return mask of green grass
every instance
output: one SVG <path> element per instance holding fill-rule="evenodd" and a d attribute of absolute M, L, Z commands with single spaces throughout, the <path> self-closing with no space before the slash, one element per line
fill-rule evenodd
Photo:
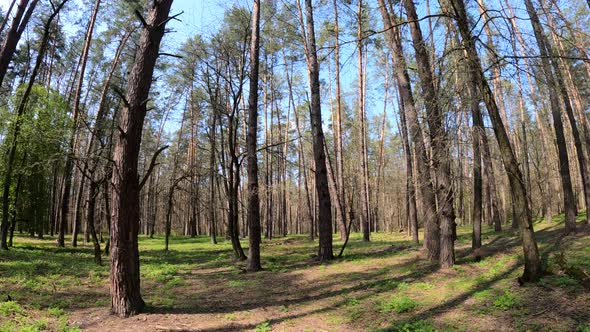
<path fill-rule="evenodd" d="M 505 311 L 511 309 L 517 305 L 517 298 L 511 291 L 507 290 L 504 293 L 497 297 L 493 302 L 493 304 L 495 307 Z"/>
<path fill-rule="evenodd" d="M 231 243 L 222 239 L 214 246 L 208 237 L 171 237 L 170 252 L 163 252 L 164 240 L 160 235 L 152 239 L 140 236 L 140 249 L 142 293 L 150 311 L 198 313 L 205 316 L 212 315 L 218 324 L 238 324 L 253 320 L 261 324 L 247 326 L 258 331 L 303 329 L 310 314 L 328 330 L 442 331 L 460 328 L 477 331 L 477 320 L 464 318 L 487 316 L 492 320 L 508 324 L 508 328 L 532 328 L 542 321 L 543 314 L 528 321 L 527 304 L 539 298 L 537 292 L 550 288 L 564 293 L 589 307 L 590 294 L 581 281 L 560 271 L 553 254 L 549 255 L 548 264 L 554 273 L 547 276 L 536 286 L 514 288 L 515 281 L 522 271 L 521 251 L 516 235 L 507 230 L 498 234 L 486 226 L 483 231 L 484 249 L 489 241 L 497 240 L 493 247 L 499 251 L 484 257 L 477 263 L 470 255 L 470 226 L 458 227 L 457 265 L 449 271 L 438 272 L 434 265 L 419 257 L 419 246 L 412 244 L 403 233 L 374 233 L 370 242 L 363 242 L 360 234 L 354 232 L 343 257 L 327 264 L 320 264 L 313 259 L 318 245 L 302 234 L 263 242 L 262 263 L 265 270 L 256 274 L 240 272 L 245 263 L 233 261 Z M 87 308 L 107 308 L 111 302 L 108 292 L 109 265 L 99 266 L 94 264 L 91 246 L 61 249 L 55 247 L 53 237 L 42 241 L 18 235 L 13 249 L 7 252 L 0 251 L 0 331 L 75 330 L 68 322 L 72 311 Z M 586 237 L 569 242 L 562 249 L 566 253 L 567 265 L 588 271 L 590 265 L 590 248 Z M 559 233 L 549 237 L 543 234 L 564 227 L 556 223 L 537 222 L 540 251 L 550 247 Z M 581 325 L 573 316 L 563 324 L 564 329 L 586 331 L 588 326 Z M 442 312 L 459 311 L 455 316 L 440 318 Z M 211 300 L 219 312 L 209 313 Z M 341 241 L 334 241 L 335 251 L 339 249 Z M 2 302 L 9 294 L 13 301 Z M 264 311 L 262 317 L 256 315 L 262 307 Z M 283 321 L 275 321 L 276 316 L 285 317 Z"/>
<path fill-rule="evenodd" d="M 418 308 L 418 303 L 410 298 L 406 296 L 396 296 L 387 301 L 382 303 L 381 308 L 382 312 L 389 313 L 391 312 L 402 313 L 413 311 L 417 306 Z"/>

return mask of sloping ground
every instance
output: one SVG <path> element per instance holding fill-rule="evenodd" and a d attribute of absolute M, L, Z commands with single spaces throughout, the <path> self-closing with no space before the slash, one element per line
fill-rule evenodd
<path fill-rule="evenodd" d="M 146 313 L 124 320 L 109 314 L 108 268 L 93 266 L 90 248 L 72 250 L 56 249 L 52 241 L 17 238 L 18 247 L 0 256 L 0 301 L 10 295 L 14 302 L 0 303 L 0 329 L 17 329 L 25 326 L 56 330 L 80 328 L 91 331 L 234 331 L 238 330 L 277 331 L 363 331 L 367 330 L 414 331 L 456 330 L 461 331 L 590 331 L 590 286 L 585 278 L 590 267 L 589 227 L 582 227 L 577 235 L 561 239 L 559 247 L 554 245 L 560 237 L 563 225 L 542 223 L 536 225 L 541 251 L 549 253 L 546 262 L 551 273 L 536 285 L 518 286 L 517 279 L 521 272 L 521 250 L 514 235 L 509 232 L 497 234 L 486 228 L 481 260 L 470 252 L 470 228 L 459 228 L 458 263 L 452 270 L 439 271 L 425 260 L 420 248 L 407 243 L 403 234 L 374 234 L 371 243 L 362 243 L 356 234 L 343 258 L 322 266 L 314 261 L 315 244 L 300 236 L 266 241 L 262 248 L 265 271 L 253 274 L 241 272 L 242 263 L 232 262 L 229 242 L 211 246 L 207 238 L 173 238 L 170 253 L 163 253 L 163 239 L 141 239 L 142 293 L 149 306 Z M 564 271 L 582 271 L 570 277 Z M 563 252 L 565 259 L 555 255 Z"/>

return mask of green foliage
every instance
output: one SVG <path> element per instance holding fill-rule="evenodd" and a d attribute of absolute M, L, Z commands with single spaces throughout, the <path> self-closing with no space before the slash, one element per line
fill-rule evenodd
<path fill-rule="evenodd" d="M 62 309 L 58 307 L 51 307 L 47 310 L 49 314 L 50 315 L 54 317 L 60 317 L 64 315 L 65 313 L 66 312 Z"/>
<path fill-rule="evenodd" d="M 419 304 L 407 296 L 397 296 L 392 298 L 392 299 L 381 304 L 381 311 L 387 313 L 391 312 L 402 313 L 409 312 L 415 309 Z"/>
<path fill-rule="evenodd" d="M 8 301 L 4 302 L 0 302 L 0 316 L 6 317 L 11 316 L 17 314 L 23 314 L 24 311 L 20 304 L 14 301 Z"/>
<path fill-rule="evenodd" d="M 517 305 L 517 301 L 516 296 L 511 292 L 507 289 L 503 294 L 499 296 L 494 300 L 493 304 L 495 307 L 505 311 L 510 309 Z"/>
<path fill-rule="evenodd" d="M 256 331 L 259 332 L 268 332 L 272 330 L 271 323 L 268 321 L 262 323 L 257 325 L 256 327 Z"/>
<path fill-rule="evenodd" d="M 354 298 L 351 298 L 346 301 L 346 305 L 351 306 L 355 306 L 360 304 L 360 301 L 358 299 Z"/>

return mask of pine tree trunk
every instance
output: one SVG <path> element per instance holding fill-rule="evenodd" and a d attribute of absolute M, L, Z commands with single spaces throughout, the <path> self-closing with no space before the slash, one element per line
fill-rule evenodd
<path fill-rule="evenodd" d="M 533 228 L 531 213 L 528 204 L 527 193 L 522 174 L 520 170 L 506 131 L 503 125 L 501 116 L 492 92 L 483 73 L 482 66 L 475 47 L 475 42 L 471 33 L 463 0 L 451 0 L 452 12 L 457 24 L 467 55 L 467 63 L 477 84 L 479 92 L 487 107 L 503 161 L 513 194 L 516 219 L 520 232 L 524 255 L 525 265 L 522 281 L 537 281 L 542 274 L 541 263 Z"/>
<path fill-rule="evenodd" d="M 344 166 L 342 152 L 343 148 L 342 141 L 342 106 L 341 95 L 340 72 L 340 42 L 339 35 L 338 6 L 336 0 L 333 1 L 334 13 L 334 32 L 335 44 L 334 48 L 335 68 L 336 98 L 335 127 L 334 126 L 335 138 L 335 145 L 334 147 L 335 153 L 337 188 L 338 198 L 340 202 L 341 210 L 337 220 L 339 228 L 341 240 L 344 241 L 347 236 L 348 232 L 346 228 L 346 200 L 344 181 Z"/>
<path fill-rule="evenodd" d="M 112 181 L 112 200 L 111 251 L 111 269 L 110 274 L 111 288 L 111 310 L 114 314 L 125 317 L 141 312 L 145 305 L 141 296 L 139 262 L 138 237 L 140 213 L 139 198 L 140 193 L 138 167 L 138 159 L 141 142 L 143 125 L 147 110 L 147 102 L 155 65 L 159 54 L 160 43 L 165 32 L 165 27 L 173 0 L 156 0 L 150 8 L 146 22 L 141 31 L 134 63 L 129 74 L 126 97 L 124 101 L 125 105 L 119 117 L 119 131 L 115 138 L 115 147 L 113 155 L 114 163 Z"/>
<path fill-rule="evenodd" d="M 10 63 L 14 55 L 19 41 L 38 2 L 38 0 L 34 0 L 29 3 L 29 0 L 20 0 L 17 6 L 17 10 L 13 18 L 9 29 L 4 37 L 4 41 L 0 50 L 0 86 L 2 85 Z M 4 21 L 4 22 L 5 23 L 8 19 L 8 13 Z"/>
<path fill-rule="evenodd" d="M 399 30 L 394 24 L 398 24 L 390 14 L 384 0 L 379 0 L 379 6 L 382 16 L 384 24 L 384 29 L 387 30 L 387 40 L 392 53 L 393 61 L 403 107 L 409 126 L 409 130 L 413 144 L 414 153 L 416 157 L 418 181 L 417 185 L 420 191 L 422 198 L 422 205 L 424 212 L 424 223 L 425 227 L 424 244 L 427 249 L 427 255 L 429 260 L 434 261 L 438 261 L 439 257 L 440 247 L 439 226 L 436 210 L 436 199 L 430 173 L 430 168 L 425 145 L 424 136 L 420 125 L 407 67 L 399 34 Z"/>
<path fill-rule="evenodd" d="M 548 86 L 550 103 L 558 150 L 560 176 L 562 181 L 563 201 L 565 212 L 565 234 L 576 232 L 575 218 L 576 218 L 575 204 L 570 173 L 567 147 L 565 137 L 561 114 L 559 96 L 556 94 L 560 92 L 560 85 L 554 75 L 559 74 L 552 71 L 552 60 L 548 59 L 550 47 L 544 33 L 540 21 L 531 1 L 525 0 L 525 4 L 528 12 L 539 49 L 543 71 L 545 75 L 545 82 Z"/>
<path fill-rule="evenodd" d="M 318 216 L 319 243 L 318 258 L 320 261 L 324 261 L 333 259 L 332 241 L 332 217 L 331 204 L 328 184 L 325 149 L 324 147 L 325 141 L 322 126 L 319 72 L 319 65 L 317 57 L 312 0 L 305 0 L 307 29 L 306 50 L 306 55 L 308 67 L 308 73 L 311 92 L 311 106 L 310 113 L 312 132 L 315 167 L 315 182 L 319 205 Z"/>
<path fill-rule="evenodd" d="M 434 85 L 428 53 L 423 40 L 413 0 L 403 0 L 404 5 L 408 17 L 416 58 L 422 91 L 425 103 L 433 153 L 433 165 L 437 179 L 437 197 L 438 213 L 440 220 L 440 253 L 439 262 L 442 268 L 448 268 L 454 265 L 455 259 L 454 251 L 455 231 L 455 216 L 453 202 L 453 193 L 450 158 L 448 148 L 445 144 L 448 140 L 443 121 L 443 114 Z"/>
<path fill-rule="evenodd" d="M 247 265 L 247 270 L 252 272 L 261 270 L 260 249 L 261 235 L 260 212 L 257 151 L 258 99 L 259 63 L 260 43 L 259 39 L 260 31 L 260 0 L 254 0 L 252 14 L 252 30 L 250 43 L 250 83 L 248 105 L 248 128 L 246 140 L 247 156 L 248 196 L 247 222 L 249 226 L 249 249 Z"/>

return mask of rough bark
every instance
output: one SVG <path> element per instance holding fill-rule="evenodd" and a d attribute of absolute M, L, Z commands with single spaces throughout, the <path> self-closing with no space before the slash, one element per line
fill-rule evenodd
<path fill-rule="evenodd" d="M 249 229 L 249 251 L 247 265 L 247 270 L 252 272 L 261 270 L 260 251 L 261 234 L 259 190 L 258 177 L 257 142 L 258 110 L 258 92 L 260 43 L 259 39 L 260 29 L 260 0 L 253 0 L 252 23 L 252 28 L 250 46 L 250 84 L 248 104 L 248 128 L 246 140 L 247 156 L 248 196 L 248 200 L 247 221 Z"/>
<path fill-rule="evenodd" d="M 379 6 L 384 23 L 384 27 L 387 31 L 387 42 L 392 52 L 392 56 L 397 80 L 404 111 L 409 125 L 409 130 L 413 145 L 414 153 L 416 157 L 417 181 L 417 185 L 420 191 L 422 199 L 422 204 L 424 211 L 424 224 L 425 226 L 424 245 L 427 250 L 428 259 L 432 261 L 438 261 L 440 248 L 439 227 L 436 211 L 436 201 L 433 184 L 431 179 L 429 162 L 426 150 L 424 136 L 420 124 L 411 85 L 408 71 L 399 32 L 393 17 L 389 12 L 385 4 L 384 0 L 379 0 Z"/>
<path fill-rule="evenodd" d="M 121 316 L 129 316 L 141 312 L 145 305 L 140 293 L 140 285 L 138 237 L 140 213 L 139 198 L 140 192 L 138 170 L 138 160 L 144 120 L 147 112 L 147 102 L 152 81 L 154 69 L 159 53 L 160 44 L 165 32 L 165 27 L 173 0 L 161 0 L 153 2 L 141 31 L 135 60 L 128 77 L 127 91 L 122 111 L 119 117 L 118 132 L 115 136 L 114 161 L 112 180 L 112 217 L 110 250 L 111 254 L 110 288 L 112 313 Z"/>
<path fill-rule="evenodd" d="M 310 114 L 312 130 L 313 147 L 315 166 L 315 183 L 319 206 L 318 217 L 319 244 L 318 255 L 318 260 L 323 261 L 333 259 L 332 240 L 332 215 L 327 173 L 325 149 L 324 146 L 324 135 L 322 125 L 319 72 L 319 65 L 317 57 L 314 22 L 312 0 L 305 0 L 307 29 L 306 50 L 306 55 L 308 67 L 308 74 L 311 91 L 311 105 Z"/>

